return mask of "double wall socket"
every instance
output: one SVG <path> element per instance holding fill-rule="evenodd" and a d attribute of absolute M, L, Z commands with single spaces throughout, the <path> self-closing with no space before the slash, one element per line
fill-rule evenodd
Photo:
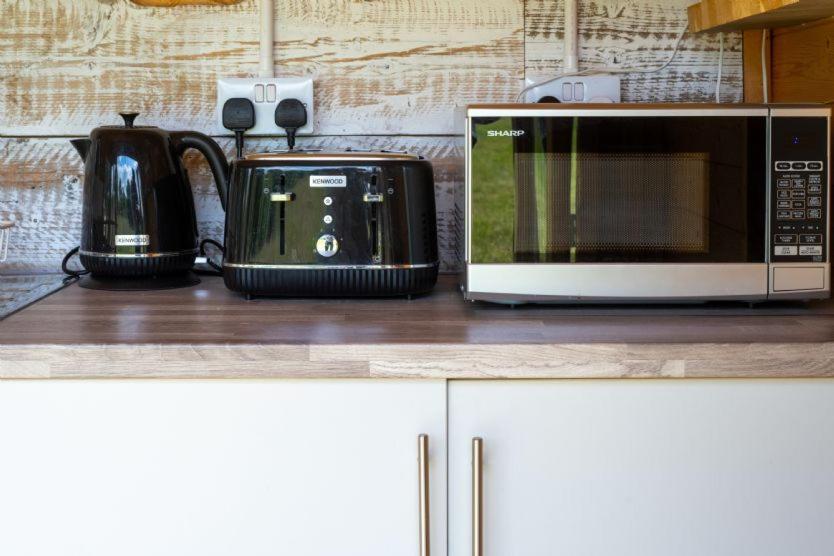
<path fill-rule="evenodd" d="M 551 82 L 534 88 L 526 92 L 524 101 L 528 103 L 540 102 L 543 98 L 550 97 L 556 98 L 559 102 L 572 103 L 598 103 L 621 102 L 620 77 L 615 75 L 592 75 L 585 76 L 564 77 Z M 532 81 L 528 80 L 527 86 L 534 85 Z"/>
<path fill-rule="evenodd" d="M 222 126 L 222 107 L 229 98 L 248 98 L 255 107 L 256 126 L 247 131 L 247 135 L 285 135 L 284 130 L 275 125 L 275 109 L 280 101 L 287 98 L 296 98 L 303 103 L 307 111 L 307 124 L 297 130 L 297 135 L 311 135 L 314 129 L 313 79 L 308 77 L 298 78 L 254 78 L 220 78 L 217 82 L 216 124 L 218 133 L 230 133 Z"/>

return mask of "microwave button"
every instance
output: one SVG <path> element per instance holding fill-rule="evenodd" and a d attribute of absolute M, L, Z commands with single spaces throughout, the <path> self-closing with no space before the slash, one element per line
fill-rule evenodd
<path fill-rule="evenodd" d="M 809 185 L 808 188 L 808 192 L 811 193 L 820 193 L 821 191 L 821 185 L 817 184 L 813 184 L 815 185 Z"/>
<path fill-rule="evenodd" d="M 805 162 L 793 162 L 791 166 L 791 169 L 796 170 L 805 170 L 807 166 Z"/>
<path fill-rule="evenodd" d="M 780 199 L 789 199 L 791 195 L 790 191 L 782 190 L 778 191 L 777 192 L 777 198 Z"/>
<path fill-rule="evenodd" d="M 823 166 L 822 162 L 809 162 L 807 165 L 807 169 L 815 171 L 822 170 Z"/>
<path fill-rule="evenodd" d="M 791 213 L 791 217 L 794 219 L 800 219 L 800 220 L 805 218 L 805 211 L 803 210 L 793 210 Z"/>
<path fill-rule="evenodd" d="M 810 197 L 808 200 L 808 206 L 818 207 L 821 206 L 821 197 Z"/>
<path fill-rule="evenodd" d="M 774 246 L 774 256 L 797 256 L 797 246 L 786 246 L 782 245 L 780 246 Z"/>
<path fill-rule="evenodd" d="M 791 202 L 793 203 L 792 204 L 791 208 L 796 209 L 805 209 L 805 201 L 799 200 L 795 200 Z"/>
<path fill-rule="evenodd" d="M 811 209 L 809 210 L 808 211 L 808 218 L 813 219 L 820 219 L 821 217 L 821 209 Z"/>
<path fill-rule="evenodd" d="M 799 246 L 799 256 L 822 256 L 822 246 Z"/>
<path fill-rule="evenodd" d="M 814 175 L 810 175 L 808 176 L 808 180 L 809 184 L 820 184 L 822 183 L 821 176 L 816 174 Z"/>
<path fill-rule="evenodd" d="M 800 242 L 804 244 L 822 244 L 822 236 L 818 234 L 804 234 L 800 236 Z"/>
<path fill-rule="evenodd" d="M 790 180 L 788 179 L 778 179 L 777 182 L 777 187 L 780 188 L 789 188 L 790 186 Z"/>
<path fill-rule="evenodd" d="M 791 164 L 787 162 L 776 162 L 776 170 L 790 170 L 791 166 Z"/>
<path fill-rule="evenodd" d="M 790 209 L 791 207 L 791 201 L 787 200 L 779 200 L 781 201 L 777 201 L 777 209 Z"/>
<path fill-rule="evenodd" d="M 806 184 L 806 180 L 804 179 L 793 179 L 792 182 L 792 187 L 796 189 L 804 188 Z"/>
<path fill-rule="evenodd" d="M 792 198 L 803 199 L 807 196 L 805 191 L 801 191 L 797 190 L 799 191 L 792 191 L 791 194 Z"/>
<path fill-rule="evenodd" d="M 795 244 L 797 241 L 797 236 L 792 234 L 776 234 L 774 237 L 774 244 Z"/>
<path fill-rule="evenodd" d="M 777 211 L 777 219 L 780 220 L 787 220 L 791 218 L 791 211 L 789 210 L 781 210 Z"/>

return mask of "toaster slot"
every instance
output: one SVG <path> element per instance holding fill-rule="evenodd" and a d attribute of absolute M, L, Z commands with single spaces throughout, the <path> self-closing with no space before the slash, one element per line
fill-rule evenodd
<path fill-rule="evenodd" d="M 369 192 L 363 196 L 363 200 L 370 205 L 369 216 L 369 223 L 372 261 L 377 264 L 381 259 L 381 242 L 379 217 L 380 219 L 379 206 L 383 199 L 383 195 L 379 194 L 377 189 L 378 179 L 377 175 L 371 176 Z"/>

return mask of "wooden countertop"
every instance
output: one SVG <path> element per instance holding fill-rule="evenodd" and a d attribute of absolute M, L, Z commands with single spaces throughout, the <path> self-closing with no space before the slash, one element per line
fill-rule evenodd
<path fill-rule="evenodd" d="M 315 378 L 421 377 L 432 378 L 778 377 L 834 377 L 834 302 L 767 305 L 750 308 L 745 305 L 710 305 L 647 307 L 525 306 L 516 308 L 463 302 L 453 277 L 443 276 L 433 294 L 415 299 L 304 300 L 294 299 L 261 299 L 249 301 L 225 289 L 220 278 L 204 277 L 201 285 L 188 289 L 132 293 L 93 291 L 73 285 L 0 322 L 0 378 L 79 378 L 110 377 L 222 378 L 245 377 Z"/>

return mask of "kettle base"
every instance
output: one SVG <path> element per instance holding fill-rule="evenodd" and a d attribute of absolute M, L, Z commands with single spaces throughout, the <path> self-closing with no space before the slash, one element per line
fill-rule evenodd
<path fill-rule="evenodd" d="M 79 280 L 78 285 L 83 288 L 96 290 L 117 291 L 143 291 L 173 289 L 195 286 L 202 281 L 192 271 L 184 273 L 134 278 L 122 277 L 111 277 L 91 275 L 82 276 Z"/>

